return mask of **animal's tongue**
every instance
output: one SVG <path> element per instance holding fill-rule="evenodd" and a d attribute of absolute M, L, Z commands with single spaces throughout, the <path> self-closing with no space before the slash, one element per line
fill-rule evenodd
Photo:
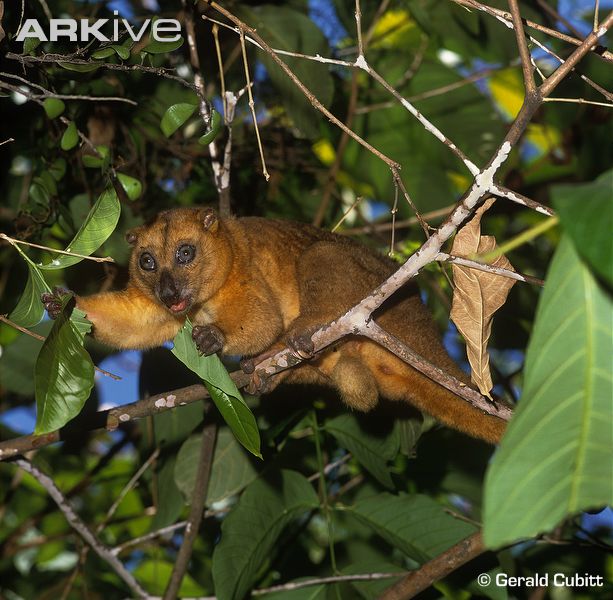
<path fill-rule="evenodd" d="M 179 312 L 184 311 L 187 305 L 187 301 L 188 300 L 184 299 L 179 302 L 169 306 L 170 310 L 174 312 Z"/>

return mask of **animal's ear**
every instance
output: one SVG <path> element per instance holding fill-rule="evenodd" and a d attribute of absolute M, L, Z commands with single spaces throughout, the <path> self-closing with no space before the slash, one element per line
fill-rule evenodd
<path fill-rule="evenodd" d="M 217 231 L 219 223 L 217 213 L 213 208 L 208 207 L 201 210 L 200 215 L 201 221 L 205 230 L 215 233 Z"/>
<path fill-rule="evenodd" d="M 135 245 L 136 241 L 137 241 L 142 228 L 140 227 L 136 227 L 131 229 L 126 232 L 125 237 L 126 241 L 131 245 Z"/>

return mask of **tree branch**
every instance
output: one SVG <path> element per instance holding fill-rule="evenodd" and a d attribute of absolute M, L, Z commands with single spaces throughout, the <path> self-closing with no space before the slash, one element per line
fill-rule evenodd
<path fill-rule="evenodd" d="M 107 563 L 138 598 L 148 598 L 148 595 L 111 549 L 102 544 L 74 511 L 72 507 L 50 477 L 43 473 L 31 463 L 24 459 L 17 459 L 14 463 L 33 476 L 46 490 L 58 506 L 71 526 L 103 561 Z"/>
<path fill-rule="evenodd" d="M 156 395 L 132 403 L 95 413 L 90 423 L 90 430 L 102 429 L 115 430 L 122 423 L 156 414 L 181 406 L 206 399 L 210 397 L 204 385 L 197 384 Z M 49 433 L 38 435 L 27 435 L 0 442 L 0 461 L 9 459 L 27 452 L 36 449 L 55 443 L 74 436 L 83 436 L 83 429 L 74 432 L 70 423 L 63 428 Z M 238 387 L 242 388 L 249 383 L 250 377 L 239 370 L 229 374 Z"/>
<path fill-rule="evenodd" d="M 525 91 L 528 96 L 536 93 L 536 87 L 530 53 L 527 42 L 526 36 L 523 28 L 523 24 L 518 4 L 518 0 L 509 0 L 509 4 L 518 48 L 522 67 Z"/>
<path fill-rule="evenodd" d="M 378 600 L 405 600 L 412 597 L 425 590 L 433 584 L 451 573 L 455 570 L 483 553 L 485 549 L 480 530 L 469 537 L 456 544 L 435 558 L 425 563 L 418 569 L 410 573 L 401 580 L 389 588 L 380 596 Z"/>
<path fill-rule="evenodd" d="M 173 600 L 178 597 L 179 589 L 191 557 L 193 545 L 198 533 L 203 514 L 213 460 L 215 446 L 217 435 L 217 423 L 211 409 L 205 416 L 205 425 L 203 429 L 199 460 L 192 498 L 190 511 L 182 542 L 171 577 L 164 594 L 164 600 Z M 209 422 L 206 421 L 209 416 Z"/>
<path fill-rule="evenodd" d="M 481 3 L 474 0 L 450 0 L 453 2 L 464 7 L 473 8 L 491 15 L 495 17 L 502 22 L 509 28 L 513 27 L 512 17 L 510 13 Z M 529 27 L 576 46 L 582 45 L 582 40 L 573 37 L 529 20 L 522 20 Z M 604 47 L 600 46 L 592 50 L 596 56 L 608 62 L 613 62 L 613 54 Z"/>

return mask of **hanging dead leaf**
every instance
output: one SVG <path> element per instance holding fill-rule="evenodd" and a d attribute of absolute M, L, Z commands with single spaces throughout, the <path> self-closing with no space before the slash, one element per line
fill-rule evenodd
<path fill-rule="evenodd" d="M 471 366 L 471 378 L 483 394 L 491 398 L 490 394 L 493 384 L 489 367 L 489 358 L 487 346 L 491 333 L 492 319 L 494 314 L 505 302 L 510 290 L 514 284 L 515 280 L 494 274 L 452 264 L 453 278 L 455 287 L 450 317 L 454 322 L 466 341 L 468 358 Z M 481 236 L 480 227 L 481 218 L 494 202 L 495 198 L 490 198 L 478 209 L 472 219 L 457 233 L 451 251 L 453 255 L 468 258 L 476 254 L 483 254 L 493 251 L 496 247 L 496 239 L 492 236 Z M 491 265 L 511 270 L 515 270 L 505 256 L 499 256 Z"/>

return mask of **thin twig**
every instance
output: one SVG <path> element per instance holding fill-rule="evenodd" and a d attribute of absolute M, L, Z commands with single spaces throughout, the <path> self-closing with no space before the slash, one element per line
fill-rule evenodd
<path fill-rule="evenodd" d="M 161 67 L 151 67 L 139 64 L 129 65 L 121 63 L 101 63 L 95 62 L 96 66 L 103 69 L 127 72 L 134 72 L 136 71 L 154 75 L 172 80 L 179 83 L 183 86 L 195 91 L 194 85 L 189 83 L 182 77 L 175 75 L 168 70 Z M 4 55 L 7 59 L 19 61 L 22 65 L 44 63 L 66 63 L 78 65 L 92 65 L 91 61 L 78 58 L 73 55 L 49 54 L 41 56 L 35 56 L 19 54 L 9 52 Z"/>
<path fill-rule="evenodd" d="M 613 94 L 583 74 L 578 72 L 575 68 L 573 71 L 587 84 L 593 88 L 609 100 L 613 102 Z M 559 55 L 536 39 L 531 37 L 530 40 L 541 49 L 548 54 L 556 59 L 559 63 L 564 64 L 565 60 L 559 56 Z M 544 75 L 542 79 L 545 79 Z"/>
<path fill-rule="evenodd" d="M 128 549 L 146 542 L 173 532 L 186 526 L 188 521 L 181 521 L 168 526 L 167 526 L 130 540 L 113 548 L 111 552 L 115 555 L 118 555 Z"/>
<path fill-rule="evenodd" d="M 274 586 L 252 590 L 251 595 L 255 596 L 284 591 L 287 592 L 307 587 L 318 585 L 325 585 L 343 582 L 360 581 L 371 581 L 406 576 L 406 570 L 401 572 L 357 574 L 351 575 L 340 575 L 315 578 L 297 582 L 291 582 Z"/>
<path fill-rule="evenodd" d="M 109 508 L 103 520 L 96 526 L 96 533 L 98 534 L 102 531 L 117 509 L 129 491 L 131 491 L 144 473 L 158 457 L 160 452 L 157 447 L 126 484 L 117 496 L 112 504 Z M 114 551 L 113 554 L 117 554 Z"/>
<path fill-rule="evenodd" d="M 509 4 L 518 48 L 520 57 L 526 94 L 534 94 L 536 91 L 536 87 L 531 62 L 531 58 L 519 8 L 518 0 L 509 0 Z"/>
<path fill-rule="evenodd" d="M 512 279 L 541 286 L 544 286 L 544 281 L 532 276 L 521 274 L 517 272 L 487 264 L 482 263 L 461 257 L 451 255 L 441 252 L 437 257 L 436 261 L 450 263 L 502 276 Z"/>
<path fill-rule="evenodd" d="M 361 9 L 359 0 L 355 0 L 355 13 L 356 29 L 358 48 L 358 57 L 364 57 L 364 47 L 362 38 L 361 19 Z"/>
<path fill-rule="evenodd" d="M 272 48 L 257 34 L 256 30 L 246 24 L 216 2 L 212 0 L 208 4 L 235 24 L 243 34 L 247 33 L 256 41 L 263 51 L 267 52 L 275 63 L 279 66 L 307 98 L 316 109 L 326 116 L 329 120 L 355 140 L 361 145 L 366 148 L 390 167 L 399 167 L 400 165 L 375 148 L 343 123 L 328 110 L 300 80 L 293 72 L 286 63 L 282 61 Z"/>
<path fill-rule="evenodd" d="M 128 98 L 111 96 L 97 96 L 81 95 L 59 94 L 46 89 L 42 86 L 18 75 L 4 72 L 0 72 L 0 76 L 6 77 L 17 80 L 42 92 L 40 95 L 32 95 L 31 99 L 50 98 L 54 98 L 64 100 L 93 101 L 94 102 L 122 102 L 137 106 L 138 103 Z"/>
<path fill-rule="evenodd" d="M 473 8 L 491 15 L 495 17 L 502 22 L 509 28 L 513 28 L 512 18 L 511 14 L 505 11 L 471 0 L 450 0 L 455 3 L 465 7 Z M 524 19 L 524 24 L 531 28 L 542 32 L 548 35 L 577 46 L 583 45 L 583 40 L 570 36 L 532 21 Z M 600 46 L 597 48 L 590 47 L 588 51 L 593 51 L 596 56 L 608 62 L 613 62 L 613 53 Z"/>
<path fill-rule="evenodd" d="M 322 198 L 320 202 L 315 216 L 312 222 L 313 225 L 318 227 L 322 225 L 332 196 L 332 191 L 336 184 L 337 175 L 340 169 L 350 137 L 346 131 L 342 131 L 340 139 L 337 146 L 333 163 L 330 167 L 327 174 L 326 181 L 322 194 Z M 347 115 L 345 119 L 345 124 L 348 128 L 352 127 L 356 109 L 358 96 L 358 77 L 357 71 L 352 71 L 349 100 L 347 110 Z"/>
<path fill-rule="evenodd" d="M 337 223 L 331 230 L 332 233 L 336 232 L 337 230 L 353 211 L 360 203 L 363 199 L 363 196 L 358 196 L 354 202 L 351 205 L 344 213 Z"/>
<path fill-rule="evenodd" d="M 252 91 L 247 54 L 245 44 L 245 39 L 244 30 L 241 28 L 239 36 L 240 40 L 245 75 L 249 102 L 248 102 L 252 117 L 262 166 L 262 172 L 267 182 L 271 178 L 267 170 L 262 143 L 259 130 Z"/>
<path fill-rule="evenodd" d="M 608 108 L 613 108 L 613 103 L 610 103 L 594 101 L 586 100 L 582 98 L 565 98 L 551 97 L 549 98 L 545 98 L 543 102 L 555 102 L 570 103 L 591 105 L 600 106 Z"/>
<path fill-rule="evenodd" d="M 48 251 L 54 253 L 72 256 L 91 261 L 97 262 L 116 263 L 112 257 L 95 257 L 72 252 L 71 251 L 61 250 L 42 245 L 15 239 L 10 237 L 4 233 L 0 233 L 0 239 L 3 239 L 13 245 L 18 244 L 36 248 Z M 43 267 L 46 265 L 38 265 Z"/>
<path fill-rule="evenodd" d="M 43 342 L 47 339 L 45 337 L 33 332 L 26 328 L 21 326 L 14 322 L 9 319 L 7 315 L 0 314 L 0 320 L 8 325 L 13 328 L 29 336 Z M 98 367 L 94 366 L 95 370 L 102 374 L 102 375 L 107 376 L 117 381 L 123 379 L 119 376 Z"/>
<path fill-rule="evenodd" d="M 362 226 L 344 229 L 337 233 L 347 235 L 369 234 L 381 232 L 386 232 L 392 229 L 399 229 L 408 228 L 420 223 L 416 216 L 400 221 L 381 223 L 373 223 Z M 454 204 L 425 213 L 421 217 L 427 221 L 440 219 L 448 216 L 454 208 Z"/>
<path fill-rule="evenodd" d="M 47 492 L 56 503 L 71 526 L 102 560 L 107 563 L 138 598 L 146 598 L 149 596 L 119 559 L 113 553 L 111 549 L 101 543 L 75 512 L 70 504 L 50 477 L 43 473 L 30 462 L 24 459 L 16 459 L 15 463 L 21 468 L 33 476 Z"/>

